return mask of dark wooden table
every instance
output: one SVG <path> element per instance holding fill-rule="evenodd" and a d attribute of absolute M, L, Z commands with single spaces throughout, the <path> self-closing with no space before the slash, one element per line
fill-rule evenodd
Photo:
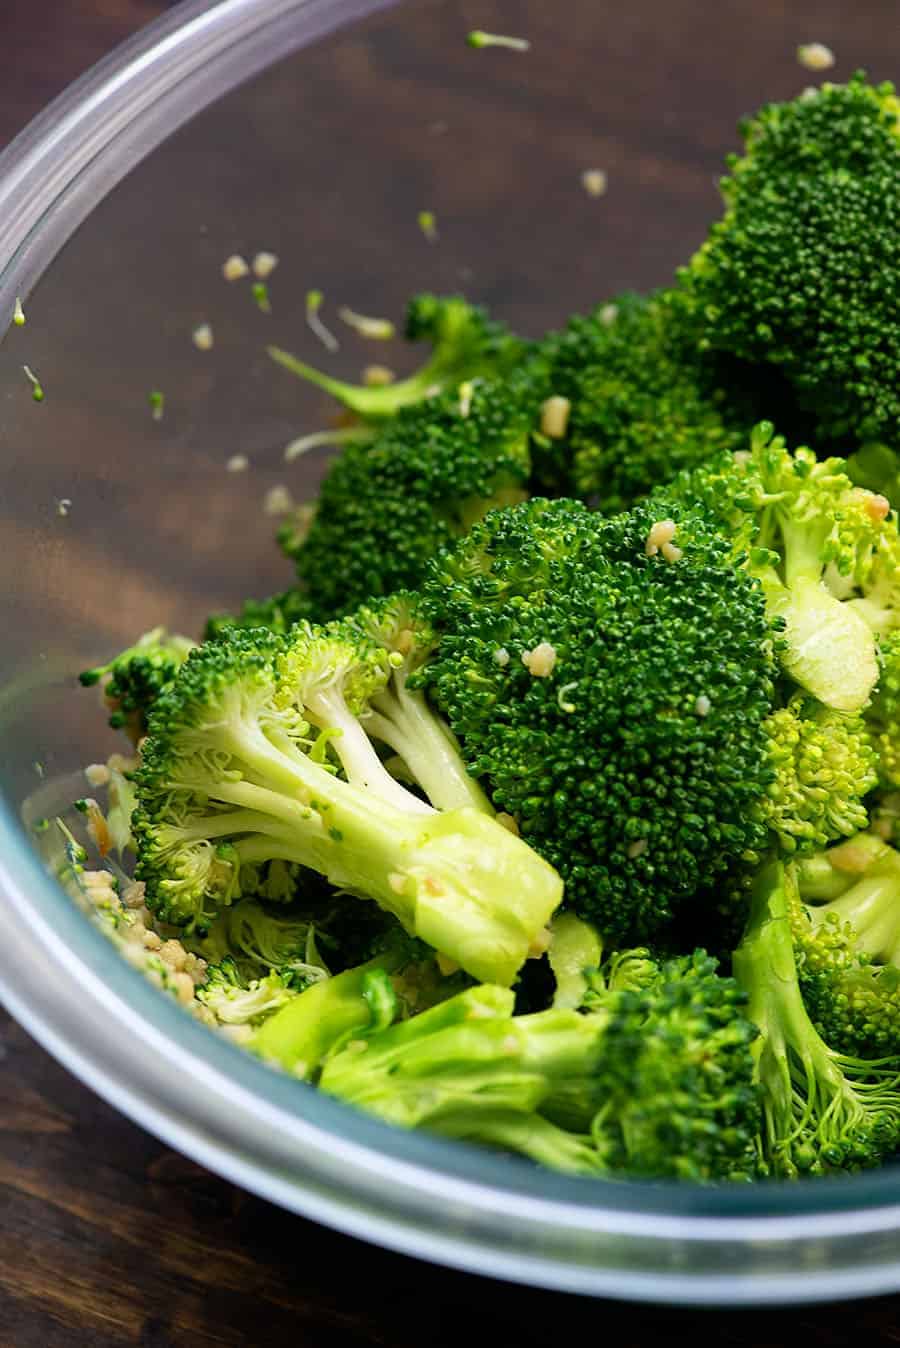
<path fill-rule="evenodd" d="M 900 1298 L 803 1310 L 725 1313 L 654 1309 L 585 1301 L 511 1287 L 429 1267 L 325 1231 L 252 1198 L 173 1153 L 108 1108 L 53 1062 L 19 1027 L 0 1013 L 0 1348 L 67 1348 L 71 1345 L 239 1345 L 323 1348 L 365 1344 L 401 1348 L 458 1348 L 460 1342 L 538 1346 L 561 1340 L 629 1345 L 695 1340 L 746 1345 L 889 1343 L 900 1341 Z M 165 6 L 151 0 L 4 0 L 0 68 L 0 143 L 4 142 L 79 72 Z M 894 0 L 868 0 L 861 6 L 825 0 L 805 10 L 816 17 L 816 32 L 798 29 L 795 40 L 820 39 L 880 64 L 895 27 Z M 755 28 L 763 35 L 786 25 L 783 0 L 747 0 Z M 470 26 L 482 22 L 484 6 L 461 6 Z"/>

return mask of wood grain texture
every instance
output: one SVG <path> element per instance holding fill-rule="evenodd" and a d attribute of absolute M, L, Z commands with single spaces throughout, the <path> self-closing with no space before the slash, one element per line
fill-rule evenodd
<path fill-rule="evenodd" d="M 93 1097 L 0 1012 L 0 1348 L 96 1348 L 228 1345 L 305 1348 L 459 1348 L 459 1343 L 538 1348 L 553 1343 L 613 1342 L 621 1348 L 700 1341 L 758 1348 L 808 1342 L 824 1345 L 900 1343 L 900 1298 L 800 1311 L 705 1313 L 599 1304 L 511 1287 L 425 1266 L 328 1232 L 252 1198 L 168 1150 Z M 616 270 L 608 258 L 631 257 L 625 283 L 659 282 L 714 206 L 713 172 L 728 135 L 705 115 L 710 100 L 729 122 L 749 105 L 746 90 L 775 67 L 773 95 L 796 74 L 784 52 L 799 40 L 825 39 L 842 55 L 841 73 L 864 61 L 881 77 L 896 56 L 895 0 L 807 0 L 790 8 L 780 0 L 722 0 L 715 39 L 707 35 L 710 0 L 637 0 L 605 31 L 592 0 L 585 0 L 569 42 L 587 51 L 608 37 L 621 83 L 621 114 L 614 132 L 585 123 L 582 136 L 565 140 L 555 167 L 544 166 L 546 198 L 562 222 L 585 203 L 568 190 L 578 164 L 600 163 L 635 192 L 651 186 L 659 209 L 637 225 L 613 193 L 605 220 L 606 277 Z M 421 4 L 400 43 L 349 42 L 306 93 L 312 113 L 332 78 L 354 91 L 395 70 L 413 69 L 417 40 L 428 46 L 451 8 L 450 33 L 475 26 L 532 33 L 541 58 L 529 66 L 486 54 L 503 143 L 516 145 L 517 170 L 464 124 L 465 87 L 456 66 L 447 81 L 403 75 L 399 85 L 417 114 L 407 127 L 384 111 L 398 148 L 441 118 L 449 97 L 460 114 L 456 155 L 482 156 L 483 170 L 454 202 L 459 238 L 477 230 L 487 207 L 498 210 L 519 183 L 535 132 L 529 94 L 550 79 L 554 43 L 553 4 L 497 3 Z M 149 0 L 3 0 L 0 51 L 0 143 L 7 139 L 79 72 L 165 6 Z M 481 286 L 518 294 L 521 272 L 536 247 L 562 310 L 587 301 L 584 277 L 549 249 L 549 226 L 505 220 L 498 225 L 508 268 Z M 651 19 L 674 11 L 686 50 L 715 41 L 695 90 L 677 87 Z M 370 293 L 357 291 L 359 308 L 379 311 L 384 287 L 402 295 L 409 276 L 372 240 Z M 321 210 L 334 229 L 351 237 L 356 224 L 339 210 L 346 188 L 336 181 L 319 183 Z M 663 111 L 628 96 L 628 70 L 650 65 L 650 82 L 663 93 Z M 169 581 L 127 574 L 128 594 L 155 612 Z M 103 555 L 88 538 L 79 554 L 85 589 L 97 595 Z M 584 83 L 573 85 L 559 111 L 560 126 L 579 119 L 591 68 L 586 59 Z M 214 519 L 197 547 L 212 555 L 223 523 Z M 350 116 L 334 128 L 336 151 L 355 134 Z M 103 487 L 112 503 L 128 489 L 107 473 Z M 537 315 L 524 291 L 516 318 L 526 325 Z M 239 498 L 232 507 L 224 527 L 239 529 Z M 647 241 L 640 258 L 628 248 L 640 230 Z M 462 284 L 455 265 L 440 282 Z M 102 615 L 87 614 L 98 631 Z"/>

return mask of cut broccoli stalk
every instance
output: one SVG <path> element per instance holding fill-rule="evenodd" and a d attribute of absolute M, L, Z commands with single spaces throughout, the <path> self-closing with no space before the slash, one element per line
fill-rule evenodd
<path fill-rule="evenodd" d="M 900 1127 L 900 1058 L 864 1061 L 830 1050 L 813 1026 L 801 995 L 791 931 L 790 910 L 799 901 L 794 874 L 779 863 L 769 863 L 756 876 L 747 931 L 733 957 L 734 974 L 749 996 L 748 1015 L 761 1031 L 753 1049 L 763 1100 L 762 1161 L 773 1173 L 790 1176 L 803 1172 L 819 1173 L 837 1168 L 854 1169 L 879 1163 L 894 1149 Z"/>
<path fill-rule="evenodd" d="M 236 629 L 194 653 L 169 695 L 159 700 L 143 755 L 134 827 L 138 848 L 137 876 L 146 882 L 148 903 L 162 920 L 193 928 L 208 925 L 218 911 L 243 896 L 242 878 L 263 863 L 279 860 L 316 870 L 340 890 L 373 899 L 402 925 L 476 978 L 509 986 L 560 901 L 562 882 L 554 870 L 495 820 L 469 806 L 440 813 L 400 785 L 385 769 L 356 715 L 385 680 L 383 652 L 354 645 L 340 633 L 299 628 L 286 643 L 267 631 Z M 347 779 L 337 776 L 331 753 L 339 760 Z"/>
<path fill-rule="evenodd" d="M 554 1011 L 530 1018 L 513 1018 L 513 994 L 505 989 L 484 985 L 469 990 L 420 1015 L 371 1038 L 353 1041 L 325 1063 L 320 1082 L 321 1089 L 398 1126 L 417 1128 L 514 1151 L 559 1170 L 577 1173 L 604 1173 L 606 1163 L 588 1136 L 570 1133 L 537 1113 L 551 1085 L 546 1069 L 557 1072 L 567 1063 L 585 1070 L 584 1044 L 598 1038 L 587 1021 L 573 1012 L 563 1014 L 567 1021 L 566 1033 L 579 1041 L 574 1053 L 560 1054 L 560 1034 L 550 1026 L 545 1053 L 538 1047 L 548 1018 L 559 1017 Z M 581 1025 L 581 1032 L 567 1023 L 570 1018 Z"/>
<path fill-rule="evenodd" d="M 314 1079 L 329 1053 L 351 1033 L 364 1030 L 372 1024 L 373 1016 L 367 981 L 369 974 L 379 970 L 387 974 L 399 968 L 404 960 L 400 948 L 387 951 L 365 964 L 310 986 L 260 1026 L 251 1044 L 255 1053 L 303 1079 Z"/>
<path fill-rule="evenodd" d="M 810 569 L 806 572 L 798 562 L 796 549 L 788 549 L 787 580 L 782 581 L 773 567 L 757 570 L 771 615 L 784 621 L 786 646 L 781 655 L 783 666 L 796 683 L 828 706 L 846 713 L 858 712 L 865 706 L 878 679 L 878 665 L 875 640 L 871 629 L 852 605 L 837 599 L 821 581 L 822 565 L 809 548 Z"/>
<path fill-rule="evenodd" d="M 589 988 L 586 971 L 599 968 L 602 960 L 602 940 L 594 926 L 580 918 L 574 912 L 566 911 L 555 916 L 551 924 L 551 941 L 548 951 L 548 958 L 556 983 L 553 1006 L 557 1008 L 577 1008 L 583 1005 Z"/>

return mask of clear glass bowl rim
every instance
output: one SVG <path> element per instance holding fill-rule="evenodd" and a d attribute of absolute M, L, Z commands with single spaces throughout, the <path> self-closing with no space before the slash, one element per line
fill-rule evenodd
<path fill-rule="evenodd" d="M 809 1301 L 900 1289 L 900 1167 L 842 1180 L 722 1188 L 576 1181 L 470 1148 L 389 1129 L 277 1074 L 213 1035 L 148 985 L 83 917 L 42 867 L 12 810 L 0 800 L 0 992 L 9 1010 L 39 1042 L 102 1097 L 170 1144 L 255 1193 L 339 1229 L 438 1262 L 523 1282 L 597 1295 L 703 1304 Z M 122 45 L 58 97 L 0 156 L 0 314 L 11 314 L 16 295 L 24 298 L 95 203 L 187 118 L 288 52 L 391 4 L 396 0 L 188 0 Z M 864 1246 L 876 1237 L 881 1241 L 879 1261 L 867 1263 Z"/>

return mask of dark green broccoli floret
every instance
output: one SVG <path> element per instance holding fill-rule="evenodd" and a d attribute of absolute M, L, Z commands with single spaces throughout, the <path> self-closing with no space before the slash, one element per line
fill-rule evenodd
<path fill-rule="evenodd" d="M 157 698 L 166 690 L 196 643 L 185 637 L 169 633 L 161 626 L 142 635 L 138 641 L 105 664 L 83 672 L 78 676 L 82 686 L 89 687 L 103 681 L 104 700 L 110 711 L 109 724 L 113 729 L 124 729 L 135 742 L 145 733 L 148 715 Z"/>
<path fill-rule="evenodd" d="M 661 506 L 673 498 L 703 509 L 733 543 L 735 554 L 762 585 L 770 613 L 785 624 L 780 658 L 787 675 L 825 704 L 840 712 L 857 713 L 865 706 L 878 678 L 875 632 L 886 631 L 900 623 L 900 547 L 896 516 L 889 512 L 886 500 L 852 484 L 840 459 L 819 459 L 805 447 L 791 453 L 769 424 L 761 422 L 752 435 L 749 450 L 687 472 L 661 492 Z"/>
<path fill-rule="evenodd" d="M 741 125 L 745 153 L 728 159 L 730 174 L 721 184 L 727 210 L 681 277 L 696 309 L 698 329 L 704 344 L 756 362 L 767 362 L 783 370 L 826 437 L 900 441 L 900 389 L 896 376 L 896 352 L 900 345 L 900 278 L 895 223 L 900 207 L 900 104 L 890 83 L 871 87 L 860 72 L 844 86 L 827 83 L 786 103 L 768 105 Z"/>
<path fill-rule="evenodd" d="M 319 872 L 340 890 L 373 899 L 406 927 L 473 975 L 508 984 L 542 933 L 561 896 L 560 878 L 515 836 L 473 805 L 439 812 L 389 776 L 363 722 L 371 699 L 387 686 L 394 669 L 386 651 L 347 626 L 317 629 L 299 624 L 286 639 L 264 629 L 234 629 L 193 652 L 170 688 L 155 704 L 138 777 L 138 807 L 134 816 L 138 878 L 146 882 L 147 903 L 162 920 L 189 927 L 207 926 L 220 910 L 255 889 L 259 866 L 278 860 Z"/>
<path fill-rule="evenodd" d="M 425 588 L 442 642 L 421 676 L 459 738 L 469 770 L 483 780 L 496 806 L 514 817 L 523 837 L 557 867 L 566 879 L 566 900 L 617 940 L 653 935 L 719 871 L 767 846 L 767 830 L 754 809 L 772 779 L 763 725 L 773 706 L 772 638 L 759 585 L 733 565 L 730 546 L 696 513 L 684 509 L 669 520 L 647 505 L 607 521 L 571 501 L 534 501 L 487 516 L 460 545 L 436 560 Z"/>
<path fill-rule="evenodd" d="M 748 1014 L 761 1033 L 753 1048 L 757 1061 L 756 1075 L 762 1094 L 763 1126 L 760 1139 L 760 1162 L 771 1174 L 788 1176 L 875 1165 L 887 1158 L 896 1147 L 900 1130 L 900 1055 L 871 1061 L 837 1051 L 820 1036 L 804 1004 L 792 936 L 792 913 L 799 901 L 793 868 L 771 862 L 756 876 L 750 921 L 733 959 L 734 974 L 749 996 Z"/>
<path fill-rule="evenodd" d="M 625 508 L 680 471 L 725 451 L 743 448 L 751 428 L 764 412 L 771 416 L 782 401 L 776 377 L 763 378 L 759 390 L 746 370 L 725 367 L 723 358 L 700 354 L 682 319 L 683 305 L 676 294 L 661 292 L 648 298 L 626 294 L 594 311 L 589 317 L 572 319 L 564 331 L 544 340 L 540 352 L 549 365 L 548 379 L 553 394 L 568 399 L 571 406 L 566 436 L 557 440 L 538 437 L 533 452 L 535 486 L 587 498 L 607 513 Z"/>
<path fill-rule="evenodd" d="M 401 409 L 424 401 L 467 380 L 501 377 L 522 359 L 527 346 L 511 334 L 505 325 L 489 318 L 485 310 L 459 296 L 439 297 L 429 294 L 420 294 L 412 299 L 407 309 L 405 335 L 411 341 L 430 341 L 434 347 L 430 359 L 410 377 L 382 386 L 350 385 L 313 368 L 278 348 L 270 347 L 269 352 L 273 359 L 293 373 L 325 390 L 349 410 L 367 422 L 378 422 L 391 418 Z"/>
<path fill-rule="evenodd" d="M 880 838 L 864 833 L 803 862 L 798 868 L 800 902 L 793 905 L 791 916 L 800 982 L 810 1016 L 822 1036 L 832 1047 L 855 1056 L 874 1058 L 900 1053 L 900 855 Z"/>
<path fill-rule="evenodd" d="M 206 639 L 215 639 L 228 629 L 234 627 L 256 628 L 265 627 L 276 633 L 285 634 L 294 623 L 309 617 L 309 604 L 304 595 L 297 589 L 293 588 L 264 600 L 246 600 L 238 615 L 215 614 L 208 619 L 204 635 Z"/>
<path fill-rule="evenodd" d="M 302 542 L 290 552 L 296 564 L 300 587 L 312 617 L 321 621 L 349 611 L 370 599 L 417 586 L 431 558 L 495 506 L 523 500 L 530 469 L 529 436 L 537 411 L 531 380 L 523 373 L 502 385 L 477 385 L 463 396 L 451 392 L 399 413 L 368 446 L 349 445 L 331 467 L 322 485 L 316 513 Z"/>

